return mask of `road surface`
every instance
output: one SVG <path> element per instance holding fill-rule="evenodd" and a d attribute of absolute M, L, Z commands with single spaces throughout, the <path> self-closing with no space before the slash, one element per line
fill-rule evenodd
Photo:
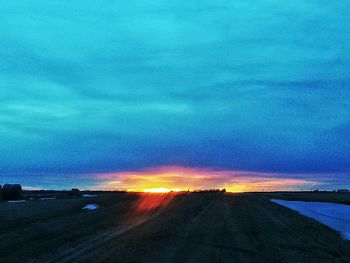
<path fill-rule="evenodd" d="M 150 195 L 120 194 L 103 195 L 92 198 L 76 198 L 56 200 L 30 201 L 23 203 L 0 203 L 0 262 L 205 262 L 350 262 L 350 242 L 342 239 L 338 233 L 289 209 L 274 203 L 262 195 L 249 194 L 193 193 L 192 194 Z M 98 204 L 100 208 L 91 212 L 80 209 L 88 203 Z"/>

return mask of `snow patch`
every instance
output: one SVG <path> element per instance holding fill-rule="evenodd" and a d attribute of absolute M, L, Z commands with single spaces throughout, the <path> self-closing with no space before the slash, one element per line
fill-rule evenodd
<path fill-rule="evenodd" d="M 25 200 L 12 200 L 8 201 L 8 203 L 22 203 L 27 201 Z"/>
<path fill-rule="evenodd" d="M 43 201 L 44 200 L 55 200 L 57 198 L 40 198 L 39 200 Z"/>
<path fill-rule="evenodd" d="M 99 205 L 95 204 L 87 204 L 87 205 L 82 208 L 82 209 L 87 210 L 95 210 L 99 208 Z"/>
<path fill-rule="evenodd" d="M 291 201 L 276 199 L 271 199 L 271 201 L 278 204 L 289 208 L 297 211 L 301 214 L 308 217 L 318 221 L 323 224 L 341 233 L 345 239 L 350 240 L 350 206 L 341 204 L 320 202 Z"/>
<path fill-rule="evenodd" d="M 82 197 L 86 198 L 90 198 L 98 196 L 95 194 L 83 194 Z"/>

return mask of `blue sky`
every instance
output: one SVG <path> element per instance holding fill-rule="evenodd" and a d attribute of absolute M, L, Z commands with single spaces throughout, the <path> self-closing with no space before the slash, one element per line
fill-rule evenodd
<path fill-rule="evenodd" d="M 279 1 L 275 0 L 172 2 L 162 1 L 61 1 L 2 1 L 0 23 L 0 172 L 7 181 L 29 174 L 25 184 L 46 180 L 45 173 L 58 178 L 74 174 L 106 173 L 139 170 L 170 165 L 272 173 L 284 173 L 283 177 L 296 177 L 300 174 L 310 174 L 310 180 L 318 180 L 318 174 L 330 174 L 332 179 L 329 185 L 349 186 L 350 157 L 350 7 L 346 1 Z"/>

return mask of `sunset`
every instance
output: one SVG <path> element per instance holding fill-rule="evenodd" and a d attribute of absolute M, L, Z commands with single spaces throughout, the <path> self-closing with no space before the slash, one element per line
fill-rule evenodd
<path fill-rule="evenodd" d="M 0 31 L 0 262 L 40 263 L 55 262 L 205 263 L 240 262 L 350 262 L 350 5 L 348 1 L 256 0 L 179 1 L 63 0 L 13 0 L 1 2 Z"/>
<path fill-rule="evenodd" d="M 301 173 L 305 180 L 314 182 L 314 189 L 330 190 L 349 187 L 350 148 L 349 135 L 350 109 L 348 36 L 350 32 L 346 5 L 341 3 L 324 4 L 320 1 L 277 4 L 258 1 L 214 4 L 209 2 L 197 4 L 182 1 L 175 4 L 156 2 L 153 6 L 143 2 L 130 4 L 118 2 L 103 5 L 78 1 L 69 5 L 63 0 L 51 5 L 33 1 L 7 2 L 2 7 L 0 78 L 0 133 L 2 140 L 0 147 L 0 171 L 3 182 L 20 182 L 27 188 L 70 189 L 79 181 L 79 187 L 90 188 L 89 174 L 124 173 L 168 166 L 234 171 L 251 172 L 258 181 L 261 174 L 280 174 L 282 180 L 295 180 Z M 328 179 L 319 178 L 318 174 L 328 174 Z M 294 189 L 302 190 L 304 181 L 298 187 L 294 184 Z"/>
<path fill-rule="evenodd" d="M 95 185 L 95 189 L 123 190 L 141 192 L 159 192 L 182 191 L 194 191 L 204 189 L 225 189 L 229 192 L 243 192 L 266 191 L 297 190 L 301 187 L 306 190 L 322 186 L 322 183 L 303 178 L 308 176 L 298 175 L 288 179 L 294 175 L 284 174 L 262 173 L 236 171 L 218 170 L 210 169 L 170 166 L 168 167 L 163 167 L 147 169 L 143 171 L 100 174 L 91 175 L 100 183 Z"/>

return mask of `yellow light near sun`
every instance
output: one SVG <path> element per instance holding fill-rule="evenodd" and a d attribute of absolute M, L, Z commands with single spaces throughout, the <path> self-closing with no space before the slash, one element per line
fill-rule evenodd
<path fill-rule="evenodd" d="M 172 189 L 168 188 L 160 187 L 158 188 L 148 188 L 143 190 L 144 192 L 149 193 L 168 193 L 172 191 L 173 192 L 177 192 L 181 191 L 181 189 L 175 188 L 170 188 Z"/>
<path fill-rule="evenodd" d="M 313 181 L 309 181 L 302 179 L 292 179 L 284 178 L 284 175 L 238 171 L 232 171 L 194 168 L 178 167 L 161 167 L 135 172 L 125 172 L 95 175 L 101 178 L 106 185 L 101 185 L 105 190 L 126 189 L 130 192 L 159 193 L 163 193 L 200 190 L 203 189 L 226 189 L 227 192 L 242 192 L 288 190 L 297 189 L 301 186 L 309 186 L 311 187 L 318 183 Z"/>

